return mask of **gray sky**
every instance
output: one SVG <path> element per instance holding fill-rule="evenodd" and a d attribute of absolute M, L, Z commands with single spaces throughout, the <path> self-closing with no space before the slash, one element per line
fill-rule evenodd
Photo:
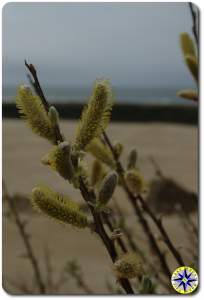
<path fill-rule="evenodd" d="M 105 77 L 110 79 L 113 85 L 158 87 L 179 86 L 187 87 L 193 85 L 193 81 L 183 61 L 178 41 L 179 33 L 185 31 L 191 33 L 192 21 L 187 3 L 85 3 L 34 3 L 8 3 L 3 10 L 3 85 L 17 84 L 26 80 L 23 62 L 26 59 L 36 65 L 40 74 L 40 79 L 47 85 L 89 85 L 97 78 Z"/>

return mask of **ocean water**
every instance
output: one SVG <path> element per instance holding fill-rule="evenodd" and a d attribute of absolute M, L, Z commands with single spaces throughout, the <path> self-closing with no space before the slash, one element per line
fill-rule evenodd
<path fill-rule="evenodd" d="M 195 105 L 193 102 L 180 98 L 176 96 L 178 90 L 182 89 L 181 87 L 169 88 L 151 88 L 121 87 L 113 87 L 114 97 L 116 103 L 139 104 L 147 104 L 180 105 Z M 44 91 L 47 98 L 50 102 L 77 103 L 85 103 L 89 97 L 91 92 L 91 87 L 55 87 L 44 87 Z M 3 103 L 9 103 L 15 100 L 16 91 L 16 87 L 12 86 L 3 86 Z"/>

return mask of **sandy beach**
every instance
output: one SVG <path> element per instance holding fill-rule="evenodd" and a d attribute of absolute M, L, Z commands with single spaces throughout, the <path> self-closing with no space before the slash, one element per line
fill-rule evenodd
<path fill-rule="evenodd" d="M 108 133 L 112 140 L 122 142 L 125 147 L 122 156 L 122 163 L 126 162 L 128 151 L 132 146 L 137 148 L 139 155 L 139 165 L 147 182 L 155 177 L 155 171 L 148 157 L 153 156 L 166 176 L 173 179 L 191 192 L 198 193 L 197 187 L 198 183 L 198 131 L 196 126 L 156 123 L 114 123 L 109 126 Z M 75 231 L 71 228 L 59 225 L 38 214 L 27 214 L 23 212 L 22 217 L 29 220 L 28 230 L 32 235 L 32 241 L 35 252 L 39 259 L 42 272 L 46 272 L 43 260 L 43 248 L 48 247 L 51 254 L 55 280 L 59 277 L 59 272 L 67 260 L 76 259 L 81 266 L 87 282 L 94 292 L 100 294 L 107 293 L 105 286 L 106 279 L 115 285 L 115 281 L 112 271 L 111 261 L 98 238 L 87 230 L 83 231 Z M 36 184 L 43 183 L 48 185 L 60 192 L 67 194 L 76 201 L 82 202 L 81 195 L 52 171 L 42 165 L 40 161 L 43 155 L 49 151 L 50 147 L 49 143 L 33 134 L 22 121 L 3 119 L 3 177 L 11 194 L 23 194 L 28 195 Z M 28 261 L 21 257 L 24 252 L 22 244 L 15 226 L 3 217 L 3 264 L 4 288 L 10 293 L 19 293 L 18 289 L 7 282 L 6 278 L 13 279 L 19 283 L 23 281 L 32 291 L 33 287 L 33 275 Z M 184 253 L 189 245 L 187 238 L 184 234 L 177 217 L 173 216 L 164 219 L 164 223 L 172 239 Z M 131 209 L 123 192 L 118 188 L 115 194 L 128 220 L 128 225 L 135 226 L 135 220 Z M 63 120 L 60 125 L 68 141 L 74 137 L 76 122 Z M 71 278 L 70 280 L 60 288 L 59 293 L 82 293 Z M 139 239 L 142 243 L 146 243 L 141 230 L 138 226 L 134 238 Z M 169 257 L 172 272 L 176 266 L 175 261 Z M 186 254 L 186 260 L 190 264 L 190 256 Z"/>

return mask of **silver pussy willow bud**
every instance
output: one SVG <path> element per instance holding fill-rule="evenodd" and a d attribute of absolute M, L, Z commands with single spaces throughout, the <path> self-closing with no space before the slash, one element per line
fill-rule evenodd
<path fill-rule="evenodd" d="M 99 189 L 98 196 L 97 208 L 103 207 L 108 203 L 112 196 L 116 187 L 118 179 L 117 173 L 114 171 L 109 173 L 108 173 L 103 180 Z"/>
<path fill-rule="evenodd" d="M 51 122 L 53 126 L 57 126 L 59 122 L 59 114 L 55 107 L 53 106 L 52 105 L 49 109 L 48 115 Z"/>
<path fill-rule="evenodd" d="M 134 147 L 130 152 L 128 156 L 128 160 L 127 167 L 129 169 L 135 168 L 137 160 L 138 154 L 137 155 L 137 151 Z"/>

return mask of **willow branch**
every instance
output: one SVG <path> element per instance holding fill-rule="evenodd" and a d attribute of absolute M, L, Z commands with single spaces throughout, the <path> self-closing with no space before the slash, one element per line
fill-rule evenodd
<path fill-rule="evenodd" d="M 115 262 L 117 258 L 117 254 L 114 243 L 109 237 L 104 228 L 101 217 L 101 214 L 95 211 L 91 203 L 95 203 L 96 199 L 94 192 L 90 192 L 87 188 L 81 177 L 80 176 L 79 181 L 80 186 L 79 187 L 81 194 L 83 198 L 86 202 L 90 210 L 94 220 L 94 227 L 95 225 L 94 231 L 95 231 L 102 241 L 108 252 L 113 262 Z M 47 105 L 49 111 L 49 105 L 45 97 L 41 87 L 38 79 L 37 74 L 35 67 L 31 64 L 29 65 L 25 62 L 26 66 L 32 75 L 34 79 L 34 84 L 36 91 L 41 99 L 45 105 Z M 120 279 L 119 282 L 127 294 L 134 294 L 134 292 L 132 288 L 128 279 Z M 59 141 L 64 141 L 64 139 L 60 132 L 57 132 L 58 136 Z"/>
<path fill-rule="evenodd" d="M 28 64 L 26 60 L 25 61 L 25 65 L 29 71 L 31 73 L 27 75 L 29 76 L 28 77 L 30 82 L 34 88 L 37 95 L 38 95 L 42 102 L 44 106 L 46 111 L 49 112 L 50 105 L 49 104 L 45 97 L 43 90 L 40 84 L 35 66 L 32 64 Z M 55 130 L 56 136 L 58 137 L 56 141 L 56 145 L 57 144 L 59 140 L 59 142 L 63 142 L 63 137 L 60 131 L 60 129 L 58 125 L 56 125 Z M 32 79 L 30 75 L 32 75 L 33 79 L 32 81 Z"/>
<path fill-rule="evenodd" d="M 194 35 L 197 45 L 197 48 L 199 48 L 199 39 L 197 29 L 198 24 L 197 23 L 197 17 L 195 11 L 194 11 L 192 2 L 189 2 L 190 13 L 191 13 L 193 23 L 192 27 L 192 31 Z"/>
<path fill-rule="evenodd" d="M 167 275 L 169 277 L 171 273 L 167 264 L 164 256 L 160 249 L 154 236 L 149 225 L 141 211 L 137 201 L 135 201 L 135 196 L 132 194 L 127 185 L 124 176 L 124 170 L 112 145 L 110 140 L 104 130 L 103 135 L 104 139 L 106 143 L 109 147 L 116 163 L 116 169 L 122 181 L 122 184 L 125 191 L 132 205 L 135 212 L 138 217 L 140 222 L 150 241 L 152 248 L 154 251 L 158 256 L 161 263 L 163 269 Z"/>
<path fill-rule="evenodd" d="M 32 266 L 35 277 L 36 282 L 38 286 L 39 290 L 42 294 L 45 294 L 46 292 L 45 286 L 43 282 L 42 277 L 37 260 L 33 252 L 32 246 L 29 240 L 29 238 L 25 230 L 25 226 L 20 217 L 17 210 L 14 202 L 11 196 L 10 196 L 5 183 L 3 179 L 2 186 L 4 191 L 4 195 L 8 202 L 10 210 L 13 216 L 20 235 L 24 244 L 27 254 L 27 256 Z"/>
<path fill-rule="evenodd" d="M 185 265 L 183 260 L 180 254 L 170 239 L 163 225 L 161 220 L 156 217 L 156 216 L 145 201 L 141 195 L 135 196 L 128 188 L 126 183 L 124 179 L 124 170 L 122 166 L 122 165 L 118 159 L 116 154 L 106 133 L 104 131 L 103 135 L 106 142 L 108 144 L 111 151 L 113 155 L 117 165 L 117 169 L 119 174 L 123 180 L 122 179 L 123 185 L 123 186 L 135 210 L 137 210 L 136 205 L 137 207 L 136 203 L 139 201 L 141 203 L 142 207 L 144 210 L 151 218 L 157 227 L 161 234 L 163 238 L 163 240 L 166 244 L 179 265 Z"/>

